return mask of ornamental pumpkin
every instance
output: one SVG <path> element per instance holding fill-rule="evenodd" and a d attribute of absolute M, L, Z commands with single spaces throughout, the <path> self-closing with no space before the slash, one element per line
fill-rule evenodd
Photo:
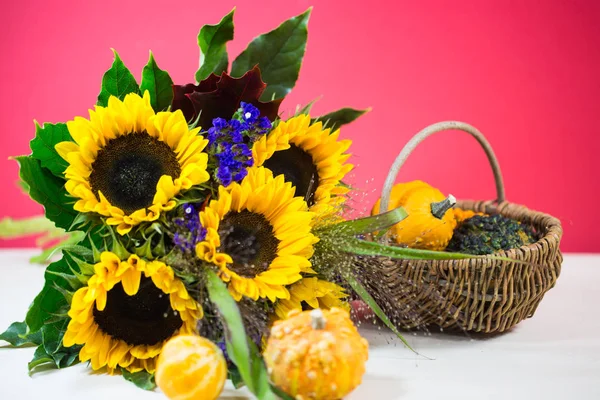
<path fill-rule="evenodd" d="M 335 307 L 330 310 L 317 309 L 303 312 L 296 310 L 290 312 L 287 319 L 275 322 L 264 353 L 264 357 L 272 382 L 295 399 L 304 400 L 313 399 L 326 400 L 342 399 L 360 384 L 365 370 L 365 364 L 368 358 L 368 343 L 358 332 L 351 320 L 347 311 Z"/>
<path fill-rule="evenodd" d="M 390 208 L 403 207 L 408 215 L 405 219 L 392 227 L 391 231 L 397 243 L 406 245 L 413 248 L 443 251 L 451 238 L 457 223 L 452 208 L 457 201 L 451 194 L 446 198 L 439 190 L 422 181 L 412 181 L 412 182 L 396 184 L 392 189 L 390 199 Z M 381 200 L 379 199 L 373 208 L 372 215 L 378 214 Z"/>
<path fill-rule="evenodd" d="M 227 377 L 227 365 L 222 352 L 214 343 L 207 339 L 196 335 L 179 335 L 168 341 L 164 346 L 158 359 L 155 379 L 158 386 L 169 399 L 178 400 L 190 400 L 194 399 L 213 400 L 217 399 L 222 391 Z"/>
<path fill-rule="evenodd" d="M 456 207 L 452 210 L 457 223 L 458 224 L 476 215 L 486 215 L 483 213 L 477 213 L 471 210 L 467 210 Z"/>

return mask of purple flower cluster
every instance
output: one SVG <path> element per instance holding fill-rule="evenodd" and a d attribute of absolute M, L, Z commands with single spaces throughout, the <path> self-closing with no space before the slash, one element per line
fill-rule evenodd
<path fill-rule="evenodd" d="M 246 168 L 253 165 L 251 146 L 259 137 L 267 133 L 272 125 L 268 118 L 260 116 L 260 112 L 253 104 L 241 102 L 241 107 L 234 115 L 232 119 L 228 121 L 222 118 L 214 118 L 212 127 L 206 133 L 209 144 L 209 150 L 214 156 L 217 162 L 216 177 L 217 181 L 224 186 L 228 186 L 233 182 L 240 182 L 247 174 Z"/>
<path fill-rule="evenodd" d="M 196 244 L 204 240 L 206 235 L 206 229 L 201 226 L 199 215 L 199 204 L 189 203 L 183 204 L 183 217 L 179 217 L 174 220 L 176 228 L 178 228 L 174 235 L 173 240 L 174 244 L 181 250 L 185 252 L 190 252 L 194 251 Z"/>

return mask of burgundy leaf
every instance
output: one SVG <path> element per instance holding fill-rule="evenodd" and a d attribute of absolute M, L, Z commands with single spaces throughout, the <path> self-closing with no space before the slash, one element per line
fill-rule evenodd
<path fill-rule="evenodd" d="M 223 72 L 220 77 L 213 74 L 197 85 L 189 84 L 184 86 L 174 85 L 174 94 L 172 110 L 182 110 L 187 120 L 192 122 L 200 113 L 200 120 L 199 125 L 205 130 L 212 125 L 212 120 L 218 117 L 226 119 L 230 119 L 240 106 L 240 102 L 251 103 L 260 110 L 261 116 L 265 116 L 272 121 L 277 117 L 282 99 L 264 103 L 258 100 L 267 86 L 262 80 L 260 71 L 256 65 L 254 68 L 239 78 L 234 78 Z"/>

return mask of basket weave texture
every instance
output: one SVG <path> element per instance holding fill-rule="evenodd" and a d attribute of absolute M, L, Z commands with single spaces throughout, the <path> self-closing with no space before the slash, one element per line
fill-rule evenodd
<path fill-rule="evenodd" d="M 411 329 L 432 325 L 471 332 L 496 333 L 506 331 L 525 319 L 533 316 L 545 293 L 554 286 L 560 274 L 562 257 L 559 246 L 563 231 L 559 220 L 549 215 L 531 210 L 523 206 L 504 201 L 504 188 L 499 167 L 493 151 L 481 133 L 469 125 L 456 122 L 434 124 L 417 135 L 399 156 L 388 177 L 382 200 L 382 209 L 386 211 L 389 199 L 389 192 L 399 169 L 408 155 L 420 141 L 434 133 L 448 129 L 458 129 L 468 132 L 476 138 L 486 151 L 495 175 L 499 201 L 459 201 L 456 207 L 488 214 L 500 214 L 534 228 L 539 238 L 535 243 L 486 256 L 455 260 L 411 260 L 380 257 L 357 260 L 357 268 L 363 269 L 364 283 L 377 300 L 380 306 L 398 328 Z M 504 257 L 515 261 L 493 259 L 495 257 Z"/>
<path fill-rule="evenodd" d="M 545 293 L 554 286 L 560 274 L 562 257 L 559 247 L 562 231 L 560 221 L 548 215 L 530 210 L 523 206 L 505 202 L 499 205 L 487 202 L 461 201 L 458 205 L 464 209 L 493 214 L 498 213 L 534 227 L 542 235 L 536 243 L 503 252 L 495 253 L 495 256 L 505 257 L 529 263 L 519 263 L 493 259 L 489 256 L 460 260 L 398 260 L 380 257 L 376 266 L 371 264 L 370 273 L 377 275 L 376 279 L 368 279 L 377 285 L 370 290 L 384 292 L 386 300 L 379 304 L 388 315 L 396 316 L 391 320 L 401 329 L 410 329 L 431 325 L 474 332 L 491 333 L 506 331 L 525 319 L 533 316 Z M 397 312 L 410 307 L 411 312 Z"/>

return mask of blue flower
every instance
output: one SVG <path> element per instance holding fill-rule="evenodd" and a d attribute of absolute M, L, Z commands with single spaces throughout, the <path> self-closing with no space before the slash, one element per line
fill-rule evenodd
<path fill-rule="evenodd" d="M 260 114 L 260 111 L 253 105 L 249 103 L 241 102 L 240 104 L 242 109 L 241 113 L 243 119 L 246 123 L 251 124 L 255 123 L 258 118 Z"/>
<path fill-rule="evenodd" d="M 267 129 L 267 130 L 272 128 L 272 124 L 270 120 L 269 119 L 265 117 L 261 117 L 258 121 L 258 127 L 262 129 Z"/>
<path fill-rule="evenodd" d="M 219 130 L 220 130 L 224 129 L 228 127 L 228 121 L 222 118 L 217 118 L 213 119 L 213 127 L 214 127 Z"/>
<path fill-rule="evenodd" d="M 173 242 L 181 251 L 188 252 L 193 252 L 197 243 L 203 241 L 206 236 L 206 230 L 201 225 L 199 217 L 199 205 L 194 203 L 187 203 L 183 205 L 183 216 L 181 217 L 175 218 L 174 222 L 177 230 L 173 237 Z"/>
<path fill-rule="evenodd" d="M 209 152 L 216 161 L 217 166 L 215 176 L 216 181 L 224 186 L 228 186 L 233 182 L 240 182 L 247 174 L 246 168 L 254 165 L 251 148 L 252 144 L 262 135 L 266 134 L 272 127 L 271 121 L 265 117 L 260 117 L 260 112 L 257 107 L 249 103 L 241 102 L 240 107 L 231 120 L 228 121 L 222 118 L 215 118 L 212 122 L 213 126 L 206 131 L 206 136 L 209 142 Z"/>
<path fill-rule="evenodd" d="M 226 187 L 230 185 L 233 179 L 230 168 L 228 166 L 224 165 L 220 165 L 218 168 L 217 177 L 221 184 Z"/>

